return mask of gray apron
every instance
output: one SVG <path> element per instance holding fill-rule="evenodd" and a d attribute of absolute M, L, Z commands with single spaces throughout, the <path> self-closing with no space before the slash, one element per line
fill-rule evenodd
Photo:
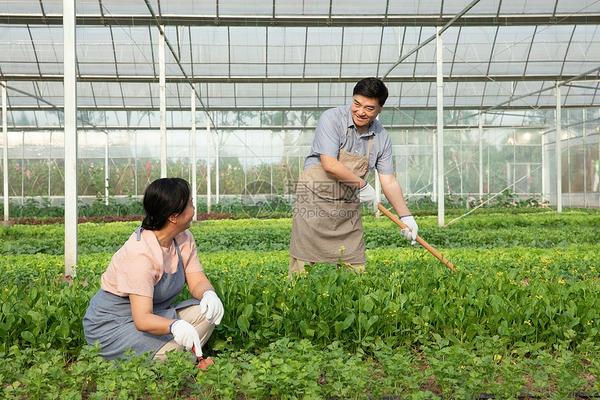
<path fill-rule="evenodd" d="M 84 335 L 88 344 L 92 345 L 96 342 L 100 342 L 100 355 L 108 359 L 122 358 L 129 349 L 138 354 L 150 352 L 152 356 L 169 341 L 174 340 L 171 334 L 159 336 L 137 330 L 134 324 L 131 309 L 131 304 L 128 296 L 122 297 L 100 289 L 91 300 L 83 320 Z M 185 283 L 185 278 L 182 258 L 178 244 L 174 239 L 174 243 L 178 257 L 178 263 L 176 272 L 172 274 L 164 272 L 158 283 L 154 286 L 153 299 L 153 313 L 169 319 L 177 319 L 176 311 L 195 304 L 199 304 L 199 300 L 192 298 L 173 306 L 172 302 L 181 291 Z M 137 241 L 141 240 L 141 226 L 135 232 L 137 236 Z"/>
<path fill-rule="evenodd" d="M 357 189 L 338 181 L 332 176 L 327 173 L 319 163 L 310 167 L 302 173 L 297 184 L 296 197 L 293 209 L 293 216 L 290 246 L 290 256 L 305 262 L 322 262 L 333 263 L 344 262 L 350 264 L 365 264 L 365 248 L 363 236 L 363 230 Z M 365 156 L 350 153 L 341 148 L 337 159 L 356 175 L 364 179 L 368 172 L 368 163 L 373 136 L 368 139 L 367 152 Z"/>

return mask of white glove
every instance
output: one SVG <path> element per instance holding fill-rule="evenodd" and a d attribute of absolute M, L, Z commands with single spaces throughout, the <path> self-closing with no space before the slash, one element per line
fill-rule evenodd
<path fill-rule="evenodd" d="M 418 226 L 413 216 L 412 215 L 408 215 L 400 218 L 400 220 L 408 227 L 404 229 L 401 229 L 401 233 L 406 239 L 411 241 L 411 245 L 415 245 L 418 232 Z"/>
<path fill-rule="evenodd" d="M 221 301 L 217 295 L 213 290 L 205 291 L 203 295 L 199 305 L 200 309 L 200 313 L 205 315 L 205 318 L 211 323 L 215 325 L 219 325 L 221 321 L 224 314 L 224 310 L 223 305 Z"/>
<path fill-rule="evenodd" d="M 372 202 L 375 200 L 376 194 L 374 188 L 368 183 L 366 183 L 363 187 L 359 189 L 358 195 L 360 203 L 368 202 Z"/>
<path fill-rule="evenodd" d="M 184 347 L 187 351 L 193 348 L 197 357 L 201 357 L 202 353 L 201 342 L 198 333 L 192 324 L 187 321 L 180 319 L 172 323 L 170 327 L 170 331 L 174 337 L 175 342 Z"/>

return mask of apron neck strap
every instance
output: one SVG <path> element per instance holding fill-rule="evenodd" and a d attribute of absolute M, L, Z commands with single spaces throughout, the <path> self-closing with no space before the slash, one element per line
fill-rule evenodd
<path fill-rule="evenodd" d="M 371 135 L 367 141 L 367 150 L 366 154 L 367 160 L 369 160 L 370 152 L 372 145 L 374 135 Z"/>
<path fill-rule="evenodd" d="M 174 237 L 173 241 L 176 251 L 178 257 L 178 261 L 181 265 L 183 268 L 183 258 L 181 254 L 179 246 L 177 242 Z"/>
<path fill-rule="evenodd" d="M 141 232 L 142 232 L 144 228 L 141 226 L 137 227 L 134 232 L 136 235 L 136 240 L 139 241 L 141 240 Z"/>
<path fill-rule="evenodd" d="M 137 227 L 134 232 L 136 235 L 136 240 L 139 241 L 141 240 L 141 234 L 144 229 L 142 226 Z M 173 238 L 173 242 L 175 246 L 176 251 L 178 256 L 179 261 L 182 262 L 182 256 L 177 242 L 175 238 Z"/>

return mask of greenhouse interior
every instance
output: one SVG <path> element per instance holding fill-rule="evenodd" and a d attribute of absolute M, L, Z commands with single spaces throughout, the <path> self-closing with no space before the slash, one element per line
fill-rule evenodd
<path fill-rule="evenodd" d="M 0 331 L 0 397 L 7 398 L 251 398 L 591 398 L 600 395 L 600 293 L 597 257 L 600 251 L 600 0 L 503 0 L 297 0 L 0 0 L 0 80 L 2 115 L 2 175 L 4 224 L 1 228 Z M 85 342 L 81 321 L 105 267 L 143 217 L 142 199 L 149 184 L 167 176 L 186 179 L 196 208 L 190 230 L 226 315 L 208 343 L 216 364 L 205 370 L 191 369 L 185 356 L 171 356 L 159 367 L 135 357 L 113 364 Z M 415 223 L 407 229 L 428 242 L 410 246 L 380 211 L 380 201 L 400 215 L 396 202 L 387 202 L 377 171 L 364 178 L 375 196 L 362 205 L 367 274 L 351 274 L 311 261 L 307 278 L 287 281 L 295 193 L 324 111 L 352 103 L 355 84 L 366 77 L 380 78 L 390 93 L 377 119 L 391 138 L 393 172 Z M 443 267 L 453 259 L 458 271 Z"/>

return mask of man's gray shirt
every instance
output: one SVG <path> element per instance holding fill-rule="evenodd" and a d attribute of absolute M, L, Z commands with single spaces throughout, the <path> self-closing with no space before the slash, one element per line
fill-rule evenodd
<path fill-rule="evenodd" d="M 389 135 L 378 120 L 374 120 L 366 133 L 358 134 L 352 118 L 351 106 L 342 106 L 325 110 L 318 121 L 310 153 L 305 160 L 304 169 L 320 163 L 320 154 L 328 155 L 337 159 L 341 148 L 350 153 L 366 156 L 368 139 L 373 136 L 369 159 L 369 170 L 374 168 L 381 174 L 388 175 L 393 174 L 392 151 L 392 145 Z"/>

